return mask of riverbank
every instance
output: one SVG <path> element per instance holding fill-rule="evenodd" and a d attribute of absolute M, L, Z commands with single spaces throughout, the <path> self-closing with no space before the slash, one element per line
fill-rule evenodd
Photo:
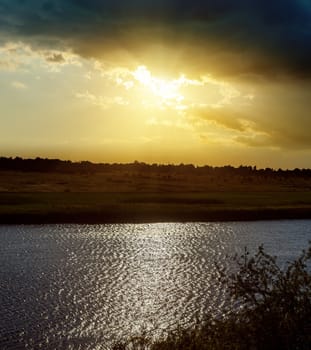
<path fill-rule="evenodd" d="M 7 171 L 0 171 L 0 224 L 85 223 L 138 223 L 161 222 L 189 222 L 298 219 L 311 219 L 311 177 L 307 174 L 253 170 L 248 168 L 242 169 L 226 168 L 212 169 L 206 168 L 158 166 L 139 169 L 141 165 L 135 165 L 105 166 L 101 172 L 91 172 L 90 165 L 73 173 L 49 171 L 45 172 Z"/>
<path fill-rule="evenodd" d="M 310 349 L 311 343 L 310 328 L 311 320 L 310 316 L 311 306 L 311 275 L 307 268 L 311 258 L 311 246 L 309 246 L 297 260 L 287 264 L 285 269 L 280 267 L 276 262 L 276 258 L 266 253 L 263 246 L 259 247 L 257 253 L 251 257 L 247 251 L 239 258 L 233 259 L 232 264 L 237 267 L 237 272 L 230 275 L 223 274 L 220 279 L 224 288 L 233 300 L 232 305 L 227 307 L 226 316 L 213 319 L 209 314 L 202 323 L 197 323 L 195 327 L 186 329 L 178 329 L 161 339 L 152 339 L 144 334 L 130 338 L 124 341 L 119 341 L 113 346 L 112 350 L 129 350 L 133 349 L 150 350 L 166 350 L 170 349 L 189 350 L 212 350 L 278 349 L 284 350 L 289 349 Z M 234 305 L 240 305 L 240 308 L 232 307 Z"/>
<path fill-rule="evenodd" d="M 213 191 L 202 193 L 191 192 L 185 193 L 138 193 L 128 192 L 78 193 L 39 192 L 27 193 L 5 192 L 0 193 L 0 224 L 38 224 L 61 223 L 84 223 L 88 224 L 111 223 L 141 223 L 164 222 L 192 222 L 225 221 L 275 220 L 286 219 L 311 219 L 311 191 L 303 192 L 243 192 L 232 191 L 222 192 Z"/>

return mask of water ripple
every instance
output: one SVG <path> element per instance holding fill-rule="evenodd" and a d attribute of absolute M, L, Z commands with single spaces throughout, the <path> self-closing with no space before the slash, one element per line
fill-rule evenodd
<path fill-rule="evenodd" d="M 177 326 L 190 326 L 207 315 L 213 316 L 221 313 L 226 300 L 223 289 L 217 281 L 217 264 L 225 270 L 230 270 L 230 263 L 226 256 L 241 251 L 246 244 L 251 250 L 264 242 L 269 251 L 280 256 L 283 262 L 297 255 L 311 237 L 311 221 L 293 221 L 287 222 L 167 224 L 115 225 L 57 225 L 35 226 L 0 226 L 0 313 L 0 349 L 105 349 L 113 339 L 129 336 L 144 330 L 158 335 Z"/>

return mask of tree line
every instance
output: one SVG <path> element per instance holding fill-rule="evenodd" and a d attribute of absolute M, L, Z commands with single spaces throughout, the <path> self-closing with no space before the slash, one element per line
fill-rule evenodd
<path fill-rule="evenodd" d="M 135 161 L 131 163 L 93 163 L 89 161 L 83 161 L 75 162 L 68 160 L 41 158 L 40 157 L 34 158 L 24 159 L 20 157 L 0 157 L 0 171 L 38 172 L 73 173 L 85 173 L 114 172 L 114 171 L 123 172 L 156 173 L 170 173 L 190 175 L 233 176 L 250 176 L 279 177 L 296 177 L 311 178 L 311 169 L 279 169 L 265 168 L 259 169 L 255 166 L 248 166 L 242 165 L 235 167 L 229 165 L 218 167 L 206 165 L 200 166 L 196 166 L 192 164 L 159 164 L 155 163 L 151 164 Z"/>

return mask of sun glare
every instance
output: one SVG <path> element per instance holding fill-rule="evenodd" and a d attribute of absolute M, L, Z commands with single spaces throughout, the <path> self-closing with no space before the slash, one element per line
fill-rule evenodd
<path fill-rule="evenodd" d="M 179 90 L 183 82 L 182 77 L 176 80 L 167 80 L 159 78 L 152 76 L 151 72 L 144 66 L 139 66 L 133 73 L 133 77 L 142 85 L 149 89 L 152 93 L 154 95 L 158 97 L 167 102 L 171 101 L 175 101 L 177 103 L 183 101 L 184 97 Z"/>

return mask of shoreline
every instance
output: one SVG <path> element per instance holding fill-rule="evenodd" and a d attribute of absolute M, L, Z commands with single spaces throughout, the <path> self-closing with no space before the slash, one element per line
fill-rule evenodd
<path fill-rule="evenodd" d="M 311 219 L 311 208 L 288 208 L 276 209 L 268 208 L 266 209 L 260 209 L 256 210 L 252 209 L 238 210 L 220 210 L 200 211 L 188 213 L 186 211 L 170 213 L 159 212 L 152 214 L 145 212 L 134 213 L 134 212 L 121 213 L 111 212 L 107 213 L 101 212 L 83 212 L 61 213 L 56 212 L 46 213 L 20 213 L 0 214 L 0 225 L 32 225 L 55 224 L 130 224 L 159 223 L 163 222 L 170 223 L 179 222 L 183 223 L 198 222 L 227 222 L 260 221 L 285 220 L 304 220 Z"/>
<path fill-rule="evenodd" d="M 81 224 L 108 224 L 131 223 L 182 222 L 215 222 L 273 220 L 304 219 L 311 219 L 311 191 L 305 192 L 278 192 L 264 191 L 260 192 L 232 191 L 222 192 L 160 192 L 156 193 L 146 192 L 41 192 L 0 192 L 0 224 L 60 224 L 64 223 Z"/>

